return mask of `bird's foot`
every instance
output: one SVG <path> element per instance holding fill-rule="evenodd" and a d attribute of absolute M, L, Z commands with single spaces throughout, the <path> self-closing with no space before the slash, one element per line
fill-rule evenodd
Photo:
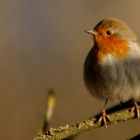
<path fill-rule="evenodd" d="M 99 123 L 100 121 L 101 125 L 106 127 L 107 129 L 107 126 L 108 128 L 107 123 L 110 122 L 110 117 L 107 115 L 105 110 L 103 110 L 100 118 L 99 119 Z"/>
<path fill-rule="evenodd" d="M 131 110 L 131 112 L 133 112 L 134 113 L 136 118 L 140 118 L 140 107 L 136 101 L 134 101 L 134 105 Z"/>

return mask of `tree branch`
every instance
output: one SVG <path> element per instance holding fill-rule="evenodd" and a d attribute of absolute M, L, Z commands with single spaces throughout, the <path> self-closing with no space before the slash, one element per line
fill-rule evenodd
<path fill-rule="evenodd" d="M 92 130 L 96 128 L 102 127 L 102 123 L 101 119 L 99 119 L 100 114 L 96 115 L 96 116 L 86 120 L 78 123 L 74 123 L 71 125 L 67 124 L 64 126 L 58 127 L 57 129 L 53 128 L 51 128 L 44 133 L 38 135 L 34 140 L 59 140 L 71 137 L 72 136 L 74 136 L 86 131 Z M 110 119 L 110 121 L 106 123 L 108 124 L 106 125 L 115 124 L 135 118 L 135 113 L 131 111 L 130 105 L 128 101 L 127 103 L 123 104 L 122 106 L 118 105 L 109 109 L 106 111 Z"/>

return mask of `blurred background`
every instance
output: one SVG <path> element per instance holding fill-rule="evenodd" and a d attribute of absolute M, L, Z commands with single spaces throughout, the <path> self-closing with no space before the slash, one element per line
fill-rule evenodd
<path fill-rule="evenodd" d="M 48 89 L 52 86 L 55 90 L 57 99 L 57 103 L 51 125 L 54 127 L 83 120 L 92 116 L 101 111 L 104 103 L 92 97 L 85 88 L 83 80 L 83 64 L 86 56 L 93 43 L 91 37 L 83 32 L 85 31 L 83 30 L 92 28 L 102 19 L 109 16 L 118 18 L 124 20 L 140 38 L 140 7 L 139 9 L 140 1 L 138 0 L 129 1 L 127 0 L 119 0 L 115 1 L 109 0 L 47 0 L 1 0 L 0 3 L 0 138 L 4 140 L 32 140 L 36 135 L 40 125 L 45 108 L 46 94 Z M 136 135 L 140 132 L 139 121 L 135 120 L 108 127 L 108 129 L 102 128 L 85 133 L 77 137 L 77 140 L 107 139 L 124 140 Z M 112 106 L 111 102 L 108 106 Z"/>

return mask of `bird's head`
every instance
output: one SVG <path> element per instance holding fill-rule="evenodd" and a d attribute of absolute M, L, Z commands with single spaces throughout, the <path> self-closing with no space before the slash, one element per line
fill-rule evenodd
<path fill-rule="evenodd" d="M 137 41 L 137 39 L 135 35 L 131 30 L 125 23 L 120 20 L 113 18 L 109 17 L 109 18 L 104 19 L 99 22 L 95 27 L 94 29 L 86 31 L 88 33 L 92 35 L 93 35 L 95 43 L 96 48 L 97 46 L 98 51 L 98 55 L 99 59 L 101 59 L 108 54 L 110 54 L 120 58 L 127 54 L 127 53 L 129 49 L 129 42 L 133 41 Z"/>

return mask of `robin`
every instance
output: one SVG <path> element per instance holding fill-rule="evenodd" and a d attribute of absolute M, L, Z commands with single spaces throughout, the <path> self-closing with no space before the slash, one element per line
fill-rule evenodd
<path fill-rule="evenodd" d="M 87 56 L 85 61 L 84 68 L 84 79 L 86 87 L 93 96 L 104 100 L 105 104 L 102 113 L 102 120 L 106 126 L 107 121 L 108 117 L 105 111 L 105 107 L 109 99 L 110 100 L 122 102 L 133 99 L 134 105 L 131 111 L 135 111 L 136 115 L 139 119 L 140 116 L 138 103 L 136 102 L 140 100 L 140 47 L 138 43 L 138 40 L 136 36 L 132 31 L 123 21 L 113 18 L 109 17 L 102 20 L 96 25 L 94 29 L 87 31 L 86 32 L 92 35 L 94 40 L 94 44 Z"/>

